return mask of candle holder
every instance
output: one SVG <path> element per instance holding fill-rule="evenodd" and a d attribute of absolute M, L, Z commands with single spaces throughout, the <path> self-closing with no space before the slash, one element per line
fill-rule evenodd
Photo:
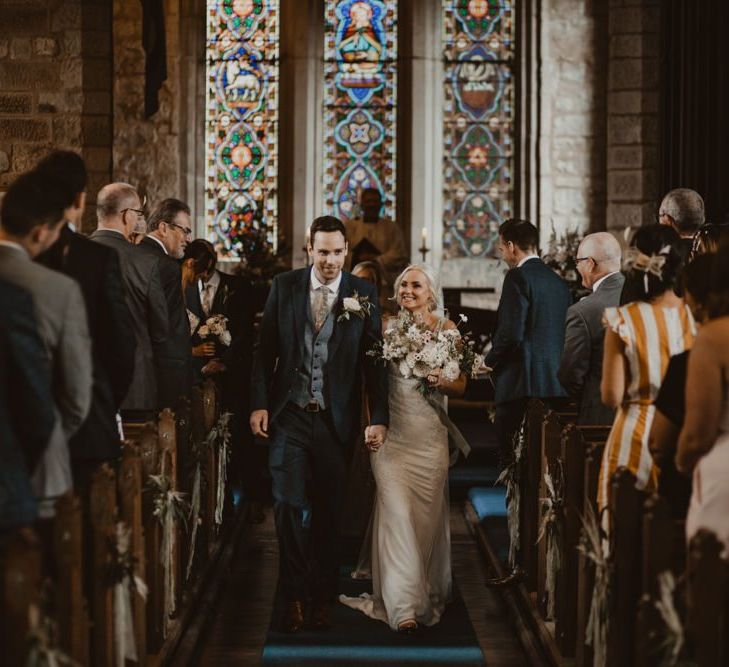
<path fill-rule="evenodd" d="M 426 257 L 428 252 L 430 252 L 430 248 L 427 247 L 424 240 L 423 241 L 421 247 L 420 246 L 419 251 L 421 254 L 423 263 L 427 262 L 426 261 Z"/>

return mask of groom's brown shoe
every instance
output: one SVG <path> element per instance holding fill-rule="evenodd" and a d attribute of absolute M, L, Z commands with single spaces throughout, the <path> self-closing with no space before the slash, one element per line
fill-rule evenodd
<path fill-rule="evenodd" d="M 330 629 L 331 625 L 331 613 L 332 603 L 329 601 L 314 601 L 311 612 L 310 623 L 311 629 L 317 631 L 322 631 Z"/>
<path fill-rule="evenodd" d="M 304 605 L 302 601 L 298 600 L 294 600 L 289 602 L 285 610 L 282 628 L 285 633 L 296 633 L 301 631 L 304 626 Z"/>

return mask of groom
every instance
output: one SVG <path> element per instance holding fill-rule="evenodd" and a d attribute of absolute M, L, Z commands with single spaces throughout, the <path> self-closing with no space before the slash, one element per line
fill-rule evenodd
<path fill-rule="evenodd" d="M 364 376 L 371 418 L 367 436 L 370 442 L 382 442 L 387 431 L 388 417 L 386 369 L 365 354 L 381 337 L 381 324 L 376 288 L 369 283 L 342 271 L 348 249 L 344 224 L 333 216 L 324 216 L 313 220 L 307 250 L 314 266 L 281 274 L 274 279 L 263 315 L 253 364 L 250 424 L 254 435 L 270 439 L 269 464 L 273 482 L 274 510 L 280 557 L 279 587 L 285 602 L 283 630 L 296 633 L 304 627 L 305 604 L 311 597 L 310 624 L 313 629 L 328 629 L 331 604 L 336 599 L 338 575 L 338 511 L 342 504 L 348 453 L 359 428 L 362 409 L 360 386 Z M 349 299 L 345 310 L 345 297 L 367 297 L 373 308 L 352 312 L 357 301 Z"/>

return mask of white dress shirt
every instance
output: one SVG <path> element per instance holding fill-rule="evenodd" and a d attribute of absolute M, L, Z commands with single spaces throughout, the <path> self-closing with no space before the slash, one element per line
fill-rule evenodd
<path fill-rule="evenodd" d="M 599 287 L 605 280 L 611 276 L 616 274 L 620 272 L 619 271 L 615 271 L 608 274 L 607 274 L 598 280 L 593 284 L 592 289 L 593 293 L 597 291 Z"/>

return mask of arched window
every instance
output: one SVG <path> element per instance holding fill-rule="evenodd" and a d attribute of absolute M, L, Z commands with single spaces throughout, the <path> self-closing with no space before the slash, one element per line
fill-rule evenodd
<path fill-rule="evenodd" d="M 514 107 L 514 78 L 513 3 L 508 0 L 443 0 L 443 49 L 445 94 L 444 117 L 444 160 L 443 193 L 444 215 L 443 259 L 493 257 L 499 224 L 512 215 L 513 201 L 512 173 L 514 152 L 512 139 Z"/>
<path fill-rule="evenodd" d="M 324 84 L 324 210 L 345 220 L 358 215 L 357 203 L 362 189 L 377 188 L 383 196 L 385 217 L 393 218 L 395 209 L 396 167 L 397 42 L 397 3 L 380 0 L 327 0 L 325 11 Z"/>
<path fill-rule="evenodd" d="M 207 0 L 207 91 L 205 183 L 205 214 L 206 234 L 215 245 L 221 258 L 234 259 L 241 255 L 276 247 L 278 218 L 278 154 L 279 0 Z"/>

